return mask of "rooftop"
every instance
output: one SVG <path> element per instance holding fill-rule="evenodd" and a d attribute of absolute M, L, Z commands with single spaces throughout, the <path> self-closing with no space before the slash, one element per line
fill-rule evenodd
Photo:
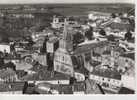
<path fill-rule="evenodd" d="M 16 75 L 15 71 L 14 71 L 11 69 L 7 69 L 5 70 L 0 70 L 0 78 L 2 79 L 6 79 L 4 78 L 10 77 Z"/>
<path fill-rule="evenodd" d="M 122 87 L 118 93 L 119 94 L 134 94 L 135 92 L 136 91 L 123 87 Z"/>
<path fill-rule="evenodd" d="M 69 79 L 69 76 L 58 72 L 57 71 L 53 77 L 51 77 L 51 75 L 50 70 L 49 72 L 45 66 L 36 66 L 30 69 L 31 70 L 36 72 L 36 73 L 32 75 L 27 75 L 23 77 L 22 76 L 22 80 L 27 80 L 31 81 L 36 80 L 34 81 L 41 80 L 65 80 Z"/>
<path fill-rule="evenodd" d="M 50 38 L 49 38 L 48 42 L 51 43 L 56 43 L 59 39 L 56 37 L 52 37 Z"/>
<path fill-rule="evenodd" d="M 97 42 L 89 42 L 79 46 L 74 50 L 74 54 L 81 54 L 89 51 L 93 49 L 94 48 L 98 47 L 102 47 L 106 45 L 108 45 L 109 42 L 107 41 L 99 41 Z"/>
<path fill-rule="evenodd" d="M 0 83 L 0 92 L 4 92 L 13 91 L 22 91 L 24 84 L 24 82 L 16 82 L 12 83 Z M 10 84 L 12 88 L 9 87 Z"/>
<path fill-rule="evenodd" d="M 96 67 L 93 71 L 92 73 L 91 71 L 91 74 L 96 75 L 102 77 L 104 77 L 114 79 L 121 80 L 121 76 L 119 72 L 117 70 L 105 69 L 97 68 L 96 70 Z"/>
<path fill-rule="evenodd" d="M 130 59 L 135 60 L 135 54 L 133 53 L 123 53 L 125 54 L 121 54 L 120 56 L 130 58 Z"/>
<path fill-rule="evenodd" d="M 94 11 L 90 11 L 87 13 L 96 15 L 100 16 L 98 15 L 106 16 L 110 16 L 111 14 L 112 13 L 100 12 Z"/>

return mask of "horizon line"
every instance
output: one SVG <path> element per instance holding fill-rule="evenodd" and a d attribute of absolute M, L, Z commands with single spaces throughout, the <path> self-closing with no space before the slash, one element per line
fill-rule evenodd
<path fill-rule="evenodd" d="M 33 2 L 35 3 L 0 3 L 0 5 L 4 5 L 9 4 L 9 5 L 20 4 L 136 4 L 132 2 L 129 3 L 125 2 L 105 2 L 107 3 L 101 2 L 92 2 L 94 3 L 88 2 L 90 3 L 86 2 L 84 3 L 78 2 L 80 3 L 76 2 L 70 3 L 71 2 L 65 3 L 58 2 L 60 3 L 57 2 L 53 3 L 45 2 L 41 3 L 43 2 L 39 3 Z"/>

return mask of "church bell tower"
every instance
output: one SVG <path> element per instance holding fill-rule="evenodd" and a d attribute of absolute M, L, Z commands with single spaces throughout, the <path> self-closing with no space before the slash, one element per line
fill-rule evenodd
<path fill-rule="evenodd" d="M 69 32 L 68 27 L 69 27 L 67 23 L 67 19 L 65 17 L 64 25 L 63 36 L 61 40 L 60 39 L 59 47 L 63 49 L 67 49 L 67 51 L 72 51 L 73 49 L 73 44 L 72 39 L 73 41 L 72 33 Z"/>

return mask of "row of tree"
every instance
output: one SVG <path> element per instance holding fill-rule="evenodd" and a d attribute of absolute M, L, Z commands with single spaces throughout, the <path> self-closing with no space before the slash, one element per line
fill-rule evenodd
<path fill-rule="evenodd" d="M 84 41 L 85 37 L 86 38 L 89 40 L 93 40 L 94 39 L 93 36 L 94 38 L 93 33 L 93 29 L 91 26 L 88 31 L 87 29 L 86 33 L 85 31 L 85 36 L 79 32 L 77 32 L 77 33 L 73 35 L 73 42 L 74 44 L 78 44 Z M 107 37 L 109 41 L 115 41 L 115 36 L 111 35 L 110 36 L 106 36 L 106 32 L 105 31 L 104 29 L 100 29 L 99 34 L 103 36 L 105 36 Z M 131 31 L 127 31 L 124 37 L 125 40 L 132 40 L 133 38 L 132 39 L 132 35 Z"/>

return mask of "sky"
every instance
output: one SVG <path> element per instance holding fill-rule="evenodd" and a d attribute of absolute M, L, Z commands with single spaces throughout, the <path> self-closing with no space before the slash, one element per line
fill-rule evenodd
<path fill-rule="evenodd" d="M 14 3 L 20 4 L 24 3 L 22 4 L 27 3 L 134 3 L 135 0 L 0 0 L 0 4 L 10 4 L 8 3 L 12 4 L 16 4 Z"/>

